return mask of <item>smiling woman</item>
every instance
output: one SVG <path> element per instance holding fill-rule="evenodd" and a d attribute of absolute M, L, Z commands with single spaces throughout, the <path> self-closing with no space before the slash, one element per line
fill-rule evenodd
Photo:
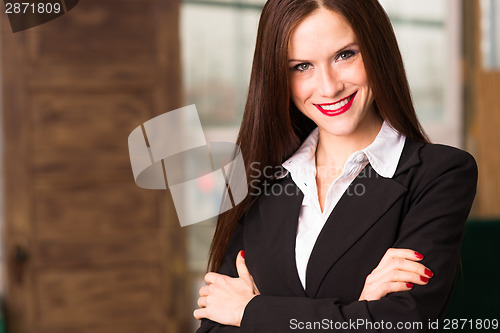
<path fill-rule="evenodd" d="M 337 323 L 364 322 L 357 330 L 370 331 L 411 327 L 408 331 L 429 331 L 428 321 L 440 318 L 444 313 L 455 276 L 464 225 L 475 194 L 477 171 L 474 159 L 467 153 L 451 147 L 430 144 L 416 117 L 401 57 L 389 19 L 377 0 L 271 0 L 266 3 L 261 16 L 247 102 L 237 142 L 245 159 L 250 194 L 241 205 L 219 217 L 210 255 L 210 271 L 205 277 L 207 284 L 200 289 L 199 308 L 193 313 L 196 318 L 203 319 L 199 332 L 287 332 L 293 330 L 291 322 Z M 283 169 L 281 173 L 266 176 L 262 171 L 270 168 Z M 296 191 L 264 191 L 278 186 Z"/>
<path fill-rule="evenodd" d="M 322 210 L 330 184 L 339 176 L 347 159 L 352 152 L 365 148 L 374 140 L 381 128 L 382 120 L 376 113 L 373 103 L 373 96 L 355 34 L 345 19 L 334 11 L 322 8 L 317 10 L 301 22 L 292 34 L 288 47 L 289 64 L 292 66 L 289 81 L 292 101 L 297 108 L 319 127 L 319 140 L 316 150 L 316 166 L 325 172 L 317 172 L 316 182 L 323 184 L 318 189 L 319 202 Z"/>

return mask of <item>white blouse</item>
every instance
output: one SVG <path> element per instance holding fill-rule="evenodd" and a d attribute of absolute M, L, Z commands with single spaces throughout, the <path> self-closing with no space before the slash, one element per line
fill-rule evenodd
<path fill-rule="evenodd" d="M 334 180 L 327 192 L 323 213 L 320 207 L 316 182 L 316 175 L 315 154 L 319 136 L 318 128 L 314 129 L 298 150 L 286 161 L 282 165 L 288 171 L 283 177 L 290 173 L 292 179 L 302 192 L 304 196 L 300 213 L 296 238 L 295 255 L 298 274 L 305 290 L 306 286 L 306 273 L 308 261 L 316 240 L 326 221 L 340 199 L 351 183 L 359 174 L 364 167 L 369 163 L 380 176 L 387 178 L 392 178 L 396 170 L 405 142 L 405 137 L 395 130 L 385 121 L 374 141 L 364 149 L 353 153 L 347 160 L 340 176 Z"/>

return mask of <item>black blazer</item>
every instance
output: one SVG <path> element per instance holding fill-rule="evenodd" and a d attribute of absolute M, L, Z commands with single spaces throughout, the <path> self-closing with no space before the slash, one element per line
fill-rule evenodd
<path fill-rule="evenodd" d="M 476 163 L 471 155 L 458 149 L 441 145 L 418 143 L 407 139 L 394 178 L 382 178 L 368 164 L 343 195 L 326 222 L 316 242 L 308 263 L 304 291 L 298 276 L 295 260 L 295 243 L 297 226 L 303 195 L 289 176 L 274 183 L 256 202 L 241 220 L 232 237 L 219 273 L 237 277 L 235 262 L 238 252 L 244 248 L 246 263 L 261 294 L 253 298 L 246 307 L 240 328 L 221 325 L 204 318 L 198 332 L 271 333 L 306 331 L 309 326 L 324 332 L 326 327 L 332 331 L 372 332 L 392 328 L 391 332 L 429 331 L 429 320 L 433 322 L 444 315 L 456 275 L 464 226 L 476 192 L 477 174 Z M 358 301 L 366 278 L 381 260 L 387 249 L 392 247 L 413 249 L 426 256 L 422 261 L 435 275 L 426 286 L 415 285 L 412 290 L 390 294 L 377 301 Z M 399 324 L 421 323 L 422 328 L 396 330 Z"/>

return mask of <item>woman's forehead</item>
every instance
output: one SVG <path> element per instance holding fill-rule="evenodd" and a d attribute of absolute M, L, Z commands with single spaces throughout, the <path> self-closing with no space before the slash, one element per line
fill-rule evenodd
<path fill-rule="evenodd" d="M 289 57 L 318 53 L 318 48 L 327 47 L 331 49 L 340 49 L 345 46 L 356 42 L 356 37 L 353 30 L 345 18 L 338 13 L 327 9 L 321 8 L 313 12 L 302 21 L 298 25 L 291 34 L 288 49 Z"/>

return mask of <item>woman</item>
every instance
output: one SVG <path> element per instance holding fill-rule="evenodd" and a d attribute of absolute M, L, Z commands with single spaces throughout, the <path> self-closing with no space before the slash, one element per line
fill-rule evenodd
<path fill-rule="evenodd" d="M 376 0 L 270 0 L 264 7 L 260 22 L 247 103 L 238 139 L 246 165 L 250 194 L 243 203 L 219 218 L 210 254 L 210 272 L 204 277 L 208 285 L 201 288 L 195 317 L 203 320 L 199 332 L 287 332 L 299 329 L 370 331 L 428 331 L 430 323 L 444 314 L 457 269 L 463 228 L 475 194 L 477 171 L 474 160 L 470 155 L 455 148 L 430 144 L 416 117 L 396 40 L 387 16 Z"/>

